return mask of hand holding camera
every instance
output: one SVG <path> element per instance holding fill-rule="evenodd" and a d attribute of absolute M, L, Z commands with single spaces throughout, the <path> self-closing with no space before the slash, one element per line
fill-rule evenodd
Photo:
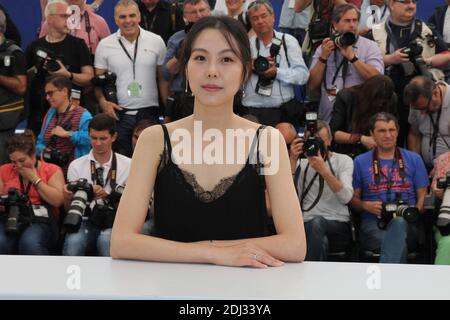
<path fill-rule="evenodd" d="M 328 37 L 329 38 L 325 38 L 322 43 L 322 52 L 321 57 L 326 60 L 328 59 L 333 51 L 336 47 L 333 41 Z"/>
<path fill-rule="evenodd" d="M 101 199 L 105 199 L 110 195 L 104 189 L 104 188 L 99 185 L 93 185 L 94 199 L 96 200 Z"/>
<path fill-rule="evenodd" d="M 291 143 L 289 149 L 289 155 L 292 159 L 297 160 L 303 153 L 303 149 L 304 141 L 303 137 L 301 137 L 297 136 Z"/>
<path fill-rule="evenodd" d="M 52 128 L 51 135 L 53 135 L 62 138 L 70 138 L 70 132 L 66 130 L 62 127 L 60 126 L 56 126 L 53 130 Z"/>
<path fill-rule="evenodd" d="M 394 51 L 390 56 L 390 64 L 394 64 L 393 65 L 404 63 L 409 61 L 409 56 L 408 54 L 403 52 L 405 48 L 404 48 Z"/>
<path fill-rule="evenodd" d="M 383 208 L 383 202 L 379 201 L 364 201 L 363 204 L 363 209 L 377 216 L 380 216 L 382 212 Z"/>

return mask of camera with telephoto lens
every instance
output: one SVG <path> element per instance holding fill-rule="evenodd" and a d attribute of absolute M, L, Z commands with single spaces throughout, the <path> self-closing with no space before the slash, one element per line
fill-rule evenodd
<path fill-rule="evenodd" d="M 425 76 L 431 79 L 433 78 L 431 73 L 429 72 L 423 57 L 422 55 L 423 49 L 422 45 L 417 39 L 410 42 L 406 47 L 401 50 L 401 52 L 407 54 L 410 61 L 401 63 L 400 66 L 405 77 L 409 77 L 414 75 L 418 75 Z"/>
<path fill-rule="evenodd" d="M 335 32 L 331 34 L 331 39 L 337 47 L 346 47 L 351 46 L 355 44 L 357 40 L 357 36 L 352 32 L 345 32 L 343 33 Z"/>
<path fill-rule="evenodd" d="M 24 228 L 27 224 L 27 219 L 31 218 L 30 213 L 29 199 L 27 195 L 22 193 L 15 188 L 8 188 L 8 194 L 0 196 L 0 205 L 4 206 L 7 212 L 6 221 L 6 225 L 5 230 L 7 234 L 12 235 L 16 235 L 20 233 Z"/>
<path fill-rule="evenodd" d="M 409 205 L 401 199 L 401 194 L 397 193 L 396 196 L 396 200 L 393 202 L 383 203 L 383 206 L 381 214 L 378 219 L 378 227 L 384 230 L 392 219 L 399 217 L 403 217 L 408 223 L 416 223 L 419 218 L 419 212 L 418 208 Z"/>
<path fill-rule="evenodd" d="M 92 210 L 90 218 L 90 221 L 100 229 L 102 230 L 112 228 L 114 222 L 115 216 L 119 202 L 124 190 L 124 186 L 118 185 L 111 192 L 109 196 L 101 203 L 97 203 Z"/>
<path fill-rule="evenodd" d="M 61 167 L 64 167 L 69 161 L 69 155 L 63 153 L 55 147 L 56 143 L 57 136 L 53 135 L 52 137 L 51 135 L 49 146 L 42 151 L 42 157 L 45 162 L 55 164 Z"/>
<path fill-rule="evenodd" d="M 272 89 L 274 78 L 265 78 L 264 74 L 270 67 L 270 63 L 268 59 L 262 56 L 258 56 L 254 61 L 254 71 L 258 76 L 258 80 L 255 91 L 258 94 L 265 96 L 272 96 Z M 280 51 L 282 43 L 280 39 L 273 37 L 270 49 L 270 58 L 276 58 Z"/>
<path fill-rule="evenodd" d="M 91 81 L 94 86 L 101 87 L 106 100 L 113 103 L 118 104 L 117 91 L 116 83 L 117 77 L 115 73 L 108 71 L 103 74 L 95 77 L 91 80 Z"/>
<path fill-rule="evenodd" d="M 303 152 L 307 157 L 314 156 L 318 156 L 319 152 L 324 158 L 325 154 L 325 149 L 324 144 L 321 138 L 317 136 L 318 131 L 317 114 L 316 112 L 306 112 L 306 128 L 305 130 L 308 134 L 308 136 L 304 143 L 303 148 Z"/>
<path fill-rule="evenodd" d="M 440 232 L 444 236 L 450 235 L 450 171 L 448 171 L 445 177 L 438 179 L 437 184 L 437 188 L 444 189 L 444 193 L 443 198 L 438 215 L 436 224 Z"/>
<path fill-rule="evenodd" d="M 88 205 L 94 197 L 93 187 L 85 178 L 81 178 L 78 180 L 69 182 L 67 186 L 68 190 L 74 193 L 74 195 L 71 201 L 70 205 L 63 223 L 64 226 L 69 233 L 73 233 L 78 231 L 80 227 L 83 216 Z"/>
<path fill-rule="evenodd" d="M 47 71 L 54 72 L 58 71 L 61 67 L 56 59 L 60 58 L 54 53 L 50 50 L 42 48 L 38 48 L 36 52 L 36 56 L 35 65 L 36 69 L 39 70 L 46 69 Z"/>

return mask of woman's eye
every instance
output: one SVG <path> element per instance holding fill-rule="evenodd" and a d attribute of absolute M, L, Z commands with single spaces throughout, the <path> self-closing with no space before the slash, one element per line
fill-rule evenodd
<path fill-rule="evenodd" d="M 194 60 L 200 61 L 204 61 L 205 59 L 205 57 L 200 55 L 198 56 L 196 56 L 195 55 Z"/>
<path fill-rule="evenodd" d="M 233 62 L 234 60 L 230 57 L 226 57 L 222 59 L 224 60 L 222 61 L 227 62 Z"/>

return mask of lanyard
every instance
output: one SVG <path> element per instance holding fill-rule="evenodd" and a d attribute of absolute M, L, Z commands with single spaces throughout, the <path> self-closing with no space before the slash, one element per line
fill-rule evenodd
<path fill-rule="evenodd" d="M 438 84 L 439 93 L 440 91 L 441 106 L 438 111 L 437 116 L 436 122 L 435 122 L 431 113 L 428 113 L 430 120 L 432 124 L 432 133 L 430 143 L 430 148 L 432 148 L 432 157 L 434 158 L 436 154 L 437 140 L 439 133 L 439 126 L 442 110 L 443 98 L 443 94 L 441 89 Z M 443 137 L 444 142 L 446 142 L 444 138 Z"/>
<path fill-rule="evenodd" d="M 104 185 L 98 184 L 104 187 L 108 184 L 108 181 L 110 181 L 110 185 L 112 190 L 114 190 L 116 186 L 117 170 L 117 160 L 116 155 L 114 152 L 113 155 L 111 168 L 109 171 L 105 182 Z M 95 168 L 95 163 L 92 159 L 90 162 L 91 166 L 91 176 L 92 182 L 97 184 L 99 180 L 99 178 L 97 175 L 96 166 Z"/>
<path fill-rule="evenodd" d="M 57 111 L 55 113 L 55 122 L 56 120 L 55 126 L 59 126 L 63 127 L 63 126 L 67 121 L 66 116 L 70 109 L 71 105 L 69 104 L 65 111 L 61 114 L 61 122 L 59 121 L 59 117 L 60 117 Z"/>
<path fill-rule="evenodd" d="M 132 59 L 130 54 L 128 52 L 120 39 L 118 40 L 121 46 L 128 58 L 132 61 L 133 65 L 133 80 L 137 79 L 136 78 L 135 66 L 136 62 L 137 54 L 138 50 L 138 46 L 139 34 L 138 37 L 136 39 L 135 44 L 134 55 L 134 59 Z"/>
<path fill-rule="evenodd" d="M 155 8 L 153 12 L 152 19 L 151 17 L 151 21 L 149 24 L 149 15 L 151 14 L 145 14 L 145 16 L 143 20 L 144 25 L 144 29 L 148 30 L 149 31 L 153 32 L 154 25 L 156 18 L 157 13 Z"/>
<path fill-rule="evenodd" d="M 392 161 L 391 172 L 390 177 L 385 175 L 380 168 L 378 156 L 378 151 L 377 147 L 373 152 L 373 171 L 375 183 L 379 184 L 381 179 L 379 175 L 383 175 L 387 181 L 387 201 L 390 202 L 391 200 L 391 190 L 393 183 L 393 175 L 395 164 L 397 161 L 399 170 L 399 174 L 403 181 L 406 176 L 405 171 L 405 166 L 403 158 L 398 146 L 395 151 L 394 159 Z"/>

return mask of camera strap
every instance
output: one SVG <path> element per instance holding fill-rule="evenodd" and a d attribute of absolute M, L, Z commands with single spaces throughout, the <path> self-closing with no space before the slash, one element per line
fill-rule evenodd
<path fill-rule="evenodd" d="M 335 85 L 337 78 L 338 75 L 341 69 L 343 69 L 342 72 L 343 84 L 343 88 L 345 88 L 345 84 L 346 78 L 348 71 L 348 61 L 344 56 L 341 62 L 337 68 L 332 79 L 331 85 L 331 89 L 327 88 L 327 79 L 326 75 L 327 73 L 325 69 L 324 76 L 324 82 L 325 88 L 327 91 L 332 90 Z M 334 50 L 334 57 L 335 65 L 337 65 L 337 52 L 338 51 Z"/>
<path fill-rule="evenodd" d="M 386 54 L 390 53 L 390 48 L 392 44 L 393 51 L 400 49 L 397 39 L 395 36 L 389 23 L 390 19 L 387 19 L 385 23 L 385 29 L 387 33 Z M 408 42 L 410 42 L 411 38 L 414 39 L 421 36 L 422 30 L 422 23 L 420 20 L 416 20 L 411 24 L 410 33 L 410 39 L 408 39 Z"/>
<path fill-rule="evenodd" d="M 311 210 L 316 206 L 320 199 L 323 193 L 324 187 L 324 179 L 321 175 L 320 177 L 318 172 L 316 172 L 306 188 L 305 190 L 306 180 L 306 179 L 309 167 L 309 162 L 306 166 L 305 171 L 303 177 L 302 186 L 302 190 L 300 202 L 301 207 L 303 212 L 306 212 Z M 317 196 L 313 203 L 306 209 L 304 209 L 303 204 L 305 197 L 311 189 L 314 182 L 317 178 L 319 175 L 319 191 Z M 326 162 L 328 162 L 331 171 L 334 176 L 336 176 L 334 170 L 328 157 L 327 156 Z M 298 169 L 298 175 L 300 175 L 300 169 Z"/>
<path fill-rule="evenodd" d="M 133 80 L 137 79 L 136 78 L 136 69 L 135 67 L 137 55 L 138 49 L 138 44 L 140 33 L 137 38 L 136 37 L 134 52 L 134 58 L 131 58 L 131 56 L 125 47 L 120 39 L 118 39 L 119 42 L 123 50 L 128 58 L 132 61 L 133 65 Z"/>
<path fill-rule="evenodd" d="M 284 51 L 288 66 L 290 69 L 290 62 L 287 53 L 287 47 L 285 39 L 285 35 L 283 32 L 282 37 L 282 45 L 284 49 Z M 260 45 L 259 40 L 256 36 L 255 41 L 255 46 L 257 50 L 257 56 L 260 56 Z M 276 35 L 274 31 L 273 33 L 273 37 L 276 38 Z M 275 59 L 276 61 L 276 56 Z"/>
<path fill-rule="evenodd" d="M 111 167 L 108 173 L 106 180 L 103 184 L 99 183 L 104 179 L 102 177 L 98 177 L 94 159 L 90 161 L 91 173 L 91 178 L 92 182 L 101 186 L 101 187 L 105 187 L 108 183 L 108 181 L 110 181 L 110 185 L 112 190 L 114 190 L 117 184 L 116 182 L 117 176 L 117 158 L 116 153 L 113 152 L 112 159 Z"/>
<path fill-rule="evenodd" d="M 92 28 L 90 22 L 90 20 L 89 15 L 87 10 L 86 9 L 83 16 L 85 20 L 85 30 L 88 36 L 89 50 L 92 55 L 93 53 L 91 45 L 91 36 L 90 36 Z"/>
<path fill-rule="evenodd" d="M 450 147 L 445 138 L 441 135 L 439 130 L 439 126 L 442 110 L 442 104 L 438 111 L 437 116 L 436 122 L 435 122 L 431 113 L 428 113 L 430 120 L 432 124 L 432 133 L 430 142 L 430 146 L 432 149 L 432 157 L 434 158 L 436 154 L 437 143 L 437 139 L 440 134 L 443 141 L 446 145 L 450 151 Z M 440 99 L 443 104 L 443 96 L 442 89 L 438 86 L 440 93 Z"/>
<path fill-rule="evenodd" d="M 393 180 L 395 164 L 397 162 L 398 164 L 399 174 L 403 181 L 406 177 L 405 166 L 404 161 L 401 153 L 399 148 L 396 147 L 394 158 L 392 161 L 391 172 L 390 176 L 383 173 L 380 167 L 380 162 L 378 156 L 378 150 L 376 147 L 373 152 L 373 159 L 372 163 L 374 179 L 377 186 L 381 180 L 381 174 L 385 177 L 387 181 L 387 201 L 390 202 L 391 190 L 393 184 Z"/>

